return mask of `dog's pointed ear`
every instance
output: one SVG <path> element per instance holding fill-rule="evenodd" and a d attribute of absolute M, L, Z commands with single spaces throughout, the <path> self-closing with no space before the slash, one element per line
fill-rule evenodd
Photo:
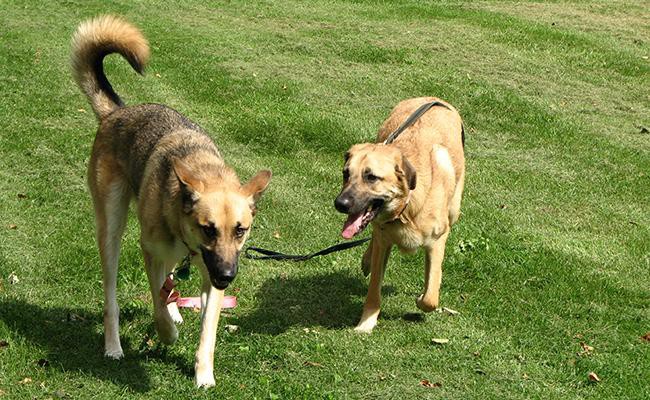
<path fill-rule="evenodd" d="M 416 186 L 417 180 L 417 174 L 415 169 L 406 157 L 402 157 L 402 161 L 401 170 L 405 177 L 408 184 L 409 190 L 414 190 Z"/>
<path fill-rule="evenodd" d="M 194 176 L 187 164 L 180 159 L 174 158 L 172 161 L 172 168 L 179 182 L 183 211 L 186 213 L 190 213 L 204 189 L 204 185 L 202 181 L 194 177 Z"/>
<path fill-rule="evenodd" d="M 271 171 L 267 170 L 261 170 L 252 178 L 245 184 L 241 188 L 242 193 L 247 196 L 252 200 L 253 212 L 255 212 L 254 205 L 259 199 L 267 187 L 270 181 L 272 175 Z"/>

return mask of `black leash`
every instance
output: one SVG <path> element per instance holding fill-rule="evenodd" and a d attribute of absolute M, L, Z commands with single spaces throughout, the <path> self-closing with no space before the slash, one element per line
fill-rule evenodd
<path fill-rule="evenodd" d="M 244 255 L 246 258 L 256 260 L 268 260 L 266 259 L 278 260 L 305 261 L 318 256 L 330 254 L 330 253 L 344 250 L 358 246 L 370 240 L 370 238 L 366 238 L 350 242 L 343 242 L 311 254 L 307 255 L 289 255 L 273 251 L 250 246 L 246 248 Z M 264 255 L 253 255 L 248 252 L 253 251 Z"/>
<path fill-rule="evenodd" d="M 305 255 L 290 255 L 260 248 L 251 246 L 247 247 L 244 253 L 245 258 L 256 260 L 278 260 L 305 261 L 318 256 L 330 254 L 330 253 L 344 250 L 358 246 L 370 240 L 370 238 L 366 238 L 350 242 L 343 242 L 311 254 Z M 424 114 L 430 109 L 435 106 L 441 106 L 451 110 L 447 105 L 438 101 L 434 101 L 422 105 L 413 113 L 394 131 L 393 131 L 382 144 L 390 144 L 405 130 L 411 126 Z M 249 253 L 252 251 L 263 255 L 253 255 Z"/>
<path fill-rule="evenodd" d="M 386 138 L 383 144 L 390 144 L 405 130 L 411 126 L 424 114 L 430 109 L 435 106 L 441 106 L 450 110 L 451 110 L 447 105 L 438 101 L 434 101 L 429 103 L 426 103 L 421 106 L 414 112 L 394 131 Z"/>

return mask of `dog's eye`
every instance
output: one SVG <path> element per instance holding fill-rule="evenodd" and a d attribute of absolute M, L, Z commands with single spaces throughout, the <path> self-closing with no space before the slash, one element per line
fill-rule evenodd
<path fill-rule="evenodd" d="M 368 174 L 366 175 L 366 179 L 369 183 L 373 183 L 381 179 L 381 178 L 373 174 Z"/>
<path fill-rule="evenodd" d="M 217 234 L 217 230 L 215 226 L 213 225 L 202 225 L 201 227 L 203 232 L 207 238 L 212 239 L 216 238 Z"/>
<path fill-rule="evenodd" d="M 248 228 L 239 226 L 235 228 L 235 234 L 237 238 L 242 238 L 245 234 L 247 232 Z"/>
<path fill-rule="evenodd" d="M 347 169 L 343 170 L 343 178 L 344 182 L 347 182 L 349 179 L 350 173 L 349 175 L 349 171 L 350 170 Z"/>

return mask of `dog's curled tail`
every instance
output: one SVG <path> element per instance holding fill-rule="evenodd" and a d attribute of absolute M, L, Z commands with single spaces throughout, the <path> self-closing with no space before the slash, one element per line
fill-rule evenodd
<path fill-rule="evenodd" d="M 105 75 L 103 65 L 103 59 L 109 54 L 120 53 L 138 73 L 142 74 L 149 57 L 149 49 L 148 42 L 137 28 L 119 17 L 109 15 L 105 15 L 91 19 L 80 24 L 72 38 L 72 53 L 71 60 L 73 75 L 82 92 L 86 95 L 98 119 L 101 120 L 117 108 L 123 106 L 123 102 L 113 89 Z"/>

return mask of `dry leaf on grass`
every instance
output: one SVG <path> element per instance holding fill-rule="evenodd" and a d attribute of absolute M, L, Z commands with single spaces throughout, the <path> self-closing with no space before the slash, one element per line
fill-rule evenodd
<path fill-rule="evenodd" d="M 600 382 L 601 380 L 595 372 L 591 372 L 588 374 L 588 378 L 590 382 Z"/>
<path fill-rule="evenodd" d="M 19 384 L 27 384 L 32 382 L 32 379 L 30 377 L 27 377 L 23 378 L 20 382 L 19 380 Z"/>
<path fill-rule="evenodd" d="M 8 279 L 9 283 L 12 284 L 16 284 L 20 282 L 19 277 L 18 279 L 17 275 L 13 272 L 9 274 Z"/>
<path fill-rule="evenodd" d="M 318 367 L 323 367 L 323 365 L 319 363 L 310 361 L 306 361 L 302 364 L 305 366 Z"/>
<path fill-rule="evenodd" d="M 281 236 L 279 232 L 278 231 L 274 231 L 272 236 L 277 239 L 280 239 Z"/>
<path fill-rule="evenodd" d="M 439 382 L 437 382 L 433 383 L 426 379 L 422 379 L 419 384 L 424 387 L 429 388 L 438 388 L 442 386 L 443 385 Z"/>
<path fill-rule="evenodd" d="M 647 332 L 645 335 L 641 336 L 641 339 L 645 341 L 650 342 L 650 332 Z"/>
<path fill-rule="evenodd" d="M 582 349 L 581 351 L 576 354 L 579 356 L 587 356 L 591 354 L 592 351 L 593 353 L 594 347 L 590 346 L 584 342 L 580 342 L 580 345 Z"/>
<path fill-rule="evenodd" d="M 17 229 L 17 225 L 15 224 L 9 224 L 8 227 L 8 229 L 14 230 Z"/>
<path fill-rule="evenodd" d="M 430 340 L 432 343 L 438 345 L 447 344 L 449 341 L 449 339 L 443 338 L 434 338 Z"/>
<path fill-rule="evenodd" d="M 446 307 L 441 307 L 438 312 L 442 313 L 446 313 L 453 316 L 460 314 L 461 313 L 457 311 Z"/>

